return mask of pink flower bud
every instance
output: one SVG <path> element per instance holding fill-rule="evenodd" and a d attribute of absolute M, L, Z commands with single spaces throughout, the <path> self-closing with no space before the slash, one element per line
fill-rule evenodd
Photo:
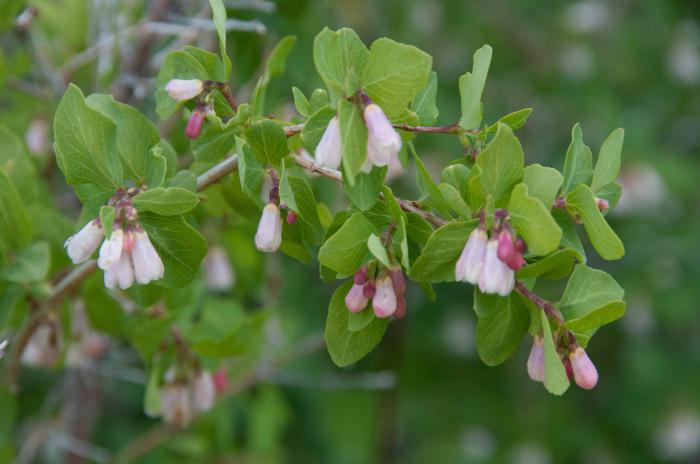
<path fill-rule="evenodd" d="M 378 105 L 371 103 L 365 108 L 364 115 L 364 119 L 368 130 L 367 153 L 367 161 L 361 169 L 365 172 L 369 172 L 373 166 L 384 166 L 388 165 L 392 157 L 396 157 L 401 149 L 402 143 L 401 139 L 382 110 Z"/>
<path fill-rule="evenodd" d="M 502 261 L 497 257 L 498 240 L 492 239 L 488 242 L 484 261 L 484 265 L 478 282 L 479 288 L 483 293 L 499 294 L 501 296 L 508 296 L 514 287 L 514 272 Z"/>
<path fill-rule="evenodd" d="M 318 144 L 315 151 L 315 157 L 318 164 L 332 169 L 336 169 L 340 166 L 341 158 L 341 143 L 339 123 L 337 116 L 331 119 Z"/>
<path fill-rule="evenodd" d="M 385 275 L 376 280 L 376 292 L 373 298 L 373 308 L 376 316 L 380 318 L 385 318 L 391 316 L 396 310 L 397 304 L 397 300 L 392 281 L 388 275 Z"/>
<path fill-rule="evenodd" d="M 282 222 L 279 208 L 273 203 L 268 203 L 265 207 L 262 214 L 255 237 L 255 244 L 257 249 L 262 252 L 273 253 L 277 251 L 281 243 L 282 237 Z"/>
<path fill-rule="evenodd" d="M 515 249 L 512 236 L 508 231 L 502 230 L 498 236 L 498 244 L 497 255 L 500 260 L 504 262 L 508 262 L 511 258 L 514 253 L 515 253 Z"/>
<path fill-rule="evenodd" d="M 355 313 L 359 312 L 365 309 L 368 303 L 368 298 L 364 294 L 364 285 L 353 284 L 350 290 L 347 294 L 345 298 L 345 304 L 348 310 Z"/>
<path fill-rule="evenodd" d="M 164 266 L 160 257 L 151 242 L 146 232 L 142 230 L 135 232 L 135 241 L 134 248 L 132 252 L 132 258 L 135 276 L 136 281 L 140 284 L 147 284 L 152 281 L 160 279 L 164 276 Z"/>
<path fill-rule="evenodd" d="M 354 283 L 360 285 L 364 284 L 366 282 L 368 273 L 368 269 L 364 266 L 363 266 L 358 269 L 354 276 Z"/>
<path fill-rule="evenodd" d="M 397 297 L 400 297 L 404 295 L 406 290 L 406 284 L 404 274 L 401 267 L 397 266 L 389 269 L 389 274 L 391 278 L 394 290 Z"/>
<path fill-rule="evenodd" d="M 575 351 L 569 354 L 569 358 L 575 382 L 580 387 L 589 390 L 594 388 L 598 381 L 598 374 L 594 365 L 583 348 L 577 347 Z"/>
<path fill-rule="evenodd" d="M 295 224 L 298 218 L 296 213 L 292 211 L 289 211 L 287 214 L 286 218 L 286 222 L 291 225 Z"/>
<path fill-rule="evenodd" d="M 106 270 L 113 266 L 120 258 L 122 253 L 123 247 L 124 231 L 119 227 L 115 226 L 112 231 L 110 238 L 104 241 L 100 248 L 98 260 L 98 265 L 100 269 Z"/>
<path fill-rule="evenodd" d="M 205 111 L 201 106 L 197 106 L 192 112 L 190 117 L 186 126 L 185 132 L 186 136 L 190 139 L 194 139 L 198 138 L 201 133 L 202 128 L 204 120 L 206 115 Z"/>
<path fill-rule="evenodd" d="M 405 297 L 403 295 L 399 297 L 397 297 L 397 306 L 394 315 L 396 318 L 401 319 L 406 316 L 407 310 L 407 305 Z"/>
<path fill-rule="evenodd" d="M 217 394 L 221 394 L 227 391 L 229 387 L 229 383 L 226 368 L 222 367 L 215 371 L 213 375 L 213 380 L 215 388 Z"/>
<path fill-rule="evenodd" d="M 466 282 L 473 284 L 477 284 L 483 268 L 488 238 L 486 232 L 483 228 L 479 227 L 472 231 L 456 265 L 455 272 L 455 278 L 457 281 Z"/>
<path fill-rule="evenodd" d="M 596 200 L 597 205 L 600 210 L 603 211 L 607 210 L 609 207 L 609 202 L 605 199 L 597 197 Z"/>
<path fill-rule="evenodd" d="M 527 369 L 529 377 L 533 380 L 539 382 L 543 382 L 545 378 L 544 342 L 541 336 L 534 337 L 533 343 L 527 362 Z"/>
<path fill-rule="evenodd" d="M 180 101 L 189 100 L 198 96 L 204 89 L 204 85 L 203 81 L 196 79 L 190 79 L 186 80 L 178 79 L 172 79 L 166 84 L 165 89 L 173 100 Z"/>
<path fill-rule="evenodd" d="M 363 289 L 363 293 L 367 299 L 372 298 L 373 298 L 376 292 L 376 286 L 375 281 L 371 280 L 370 280 L 366 282 L 365 283 Z"/>
<path fill-rule="evenodd" d="M 89 222 L 79 231 L 65 241 L 64 246 L 70 259 L 75 264 L 85 261 L 95 252 L 102 241 L 104 236 L 102 229 L 95 220 Z"/>
<path fill-rule="evenodd" d="M 525 253 L 526 249 L 526 245 L 523 239 L 518 237 L 515 241 L 515 250 L 520 253 Z"/>

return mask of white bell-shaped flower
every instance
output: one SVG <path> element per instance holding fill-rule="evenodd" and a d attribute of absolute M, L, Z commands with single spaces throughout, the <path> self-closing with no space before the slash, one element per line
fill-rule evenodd
<path fill-rule="evenodd" d="M 376 279 L 376 290 L 374 295 L 372 304 L 376 317 L 383 318 L 389 317 L 396 311 L 397 305 L 397 300 L 392 280 L 389 274 Z"/>
<path fill-rule="evenodd" d="M 488 241 L 485 255 L 483 268 L 478 282 L 479 288 L 483 293 L 497 294 L 501 296 L 508 296 L 514 287 L 514 272 L 502 261 L 497 257 L 498 239 L 492 239 Z"/>
<path fill-rule="evenodd" d="M 96 251 L 104 237 L 102 228 L 98 225 L 97 221 L 94 220 L 89 222 L 79 231 L 65 241 L 64 246 L 67 250 L 67 254 L 74 264 L 82 262 L 88 259 Z"/>
<path fill-rule="evenodd" d="M 166 84 L 165 89 L 167 91 L 171 98 L 177 101 L 185 101 L 197 97 L 204 89 L 204 82 L 198 79 L 189 79 L 185 80 L 181 79 L 172 79 Z"/>
<path fill-rule="evenodd" d="M 119 227 L 115 226 L 109 239 L 105 240 L 100 248 L 98 262 L 99 268 L 106 270 L 113 266 L 120 258 L 122 253 L 124 234 L 123 230 Z"/>
<path fill-rule="evenodd" d="M 209 410 L 213 405 L 216 394 L 215 387 L 212 376 L 209 372 L 203 371 L 192 379 L 192 397 L 194 409 L 201 412 Z"/>
<path fill-rule="evenodd" d="M 123 252 L 117 262 L 105 271 L 104 276 L 104 282 L 106 287 L 113 290 L 117 285 L 122 289 L 127 289 L 134 283 L 134 270 L 129 252 Z"/>
<path fill-rule="evenodd" d="M 132 251 L 132 256 L 135 278 L 139 284 L 147 284 L 152 281 L 157 280 L 162 278 L 164 274 L 164 266 L 162 260 L 153 246 L 146 232 L 142 230 L 135 231 L 134 247 Z"/>
<path fill-rule="evenodd" d="M 256 247 L 259 251 L 271 253 L 276 252 L 281 243 L 282 237 L 282 221 L 279 208 L 273 203 L 268 203 L 265 207 L 262 214 L 255 237 L 255 243 Z"/>
<path fill-rule="evenodd" d="M 394 129 L 391 123 L 380 107 L 373 103 L 365 107 L 364 118 L 368 130 L 367 153 L 367 160 L 362 168 L 363 172 L 369 172 L 373 166 L 384 166 L 388 165 L 393 157 L 397 157 L 402 145 L 401 138 Z"/>
<path fill-rule="evenodd" d="M 333 169 L 338 169 L 341 162 L 341 140 L 339 123 L 337 116 L 331 119 L 316 148 L 315 153 L 316 162 L 320 165 Z"/>
<path fill-rule="evenodd" d="M 484 263 L 488 239 L 486 232 L 483 228 L 479 227 L 472 231 L 456 265 L 455 272 L 455 278 L 457 281 L 466 282 L 476 285 L 478 283 Z"/>

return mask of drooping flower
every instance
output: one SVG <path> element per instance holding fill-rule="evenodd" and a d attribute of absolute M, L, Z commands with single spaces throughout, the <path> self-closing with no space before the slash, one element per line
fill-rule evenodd
<path fill-rule="evenodd" d="M 490 239 L 487 244 L 483 268 L 478 281 L 479 288 L 483 293 L 498 294 L 501 296 L 508 296 L 514 287 L 514 272 L 502 261 L 497 257 L 498 240 Z"/>
<path fill-rule="evenodd" d="M 124 232 L 121 227 L 115 225 L 112 231 L 110 238 L 105 240 L 100 248 L 98 262 L 99 269 L 107 270 L 119 261 L 123 248 Z"/>
<path fill-rule="evenodd" d="M 389 269 L 389 275 L 392 281 L 394 291 L 397 297 L 403 296 L 406 290 L 406 286 L 405 277 L 403 272 L 401 266 L 398 265 Z"/>
<path fill-rule="evenodd" d="M 164 266 L 160 257 L 151 242 L 146 232 L 142 230 L 135 231 L 134 247 L 131 254 L 136 282 L 140 284 L 146 284 L 152 281 L 160 279 L 164 276 Z"/>
<path fill-rule="evenodd" d="M 192 379 L 192 395 L 193 405 L 195 410 L 201 412 L 209 410 L 213 405 L 216 394 L 215 386 L 211 373 L 204 371 L 202 371 Z"/>
<path fill-rule="evenodd" d="M 499 259 L 505 263 L 508 267 L 514 271 L 518 271 L 521 267 L 525 265 L 525 261 L 522 255 L 521 249 L 523 249 L 524 243 L 521 239 L 515 240 L 509 231 L 503 229 L 498 236 L 498 251 L 497 255 Z"/>
<path fill-rule="evenodd" d="M 341 158 L 341 151 L 340 130 L 337 115 L 331 119 L 316 148 L 315 153 L 316 162 L 321 165 L 332 169 L 336 169 L 340 166 Z"/>
<path fill-rule="evenodd" d="M 117 285 L 122 289 L 127 289 L 133 284 L 134 278 L 134 270 L 129 252 L 123 252 L 121 255 L 119 260 L 104 272 L 104 282 L 106 287 L 113 290 Z"/>
<path fill-rule="evenodd" d="M 185 101 L 197 97 L 204 89 L 204 82 L 198 79 L 172 79 L 166 84 L 165 89 L 167 91 L 171 98 L 177 101 Z"/>
<path fill-rule="evenodd" d="M 104 236 L 103 231 L 96 220 L 92 220 L 85 225 L 82 229 L 65 241 L 64 246 L 67 250 L 67 254 L 74 264 L 82 262 L 88 259 L 97 249 Z"/>
<path fill-rule="evenodd" d="M 204 270 L 205 284 L 210 290 L 221 291 L 225 291 L 229 290 L 233 287 L 235 280 L 235 272 L 224 249 L 218 246 L 215 246 L 210 248 L 204 259 Z"/>
<path fill-rule="evenodd" d="M 382 110 L 378 105 L 371 103 L 364 109 L 364 119 L 368 130 L 367 153 L 367 160 L 362 168 L 362 172 L 370 172 L 373 166 L 384 166 L 388 165 L 392 157 L 396 157 L 401 149 L 402 143 L 401 139 Z"/>
<path fill-rule="evenodd" d="M 577 385 L 582 388 L 589 390 L 594 388 L 598 381 L 598 373 L 596 368 L 583 348 L 577 347 L 575 351 L 571 352 L 569 356 L 574 379 Z"/>
<path fill-rule="evenodd" d="M 161 390 L 161 414 L 164 421 L 168 424 L 183 428 L 190 422 L 193 416 L 193 412 L 190 397 L 190 392 L 187 385 L 177 382 L 172 382 L 166 384 Z"/>
<path fill-rule="evenodd" d="M 345 304 L 348 310 L 355 313 L 359 312 L 363 310 L 367 307 L 368 302 L 368 298 L 364 294 L 364 284 L 360 284 L 354 283 L 345 298 Z"/>
<path fill-rule="evenodd" d="M 201 133 L 202 128 L 204 120 L 206 116 L 206 112 L 204 108 L 198 105 L 192 112 L 186 126 L 185 131 L 186 136 L 190 139 L 194 139 L 198 138 Z"/>
<path fill-rule="evenodd" d="M 276 252 L 281 243 L 282 237 L 282 221 L 279 208 L 273 203 L 268 203 L 265 207 L 262 214 L 255 237 L 255 243 L 256 247 L 259 251 L 271 253 Z"/>
<path fill-rule="evenodd" d="M 397 300 L 392 281 L 389 275 L 380 276 L 376 281 L 376 290 L 372 302 L 375 315 L 380 318 L 385 318 L 391 316 L 396 311 L 397 305 Z"/>
<path fill-rule="evenodd" d="M 479 278 L 483 269 L 488 239 L 486 232 L 482 227 L 476 227 L 472 232 L 457 262 L 455 270 L 455 277 L 457 281 L 467 282 L 475 285 L 479 282 Z"/>
<path fill-rule="evenodd" d="M 543 382 L 545 378 L 544 342 L 542 336 L 535 336 L 533 342 L 533 343 L 527 362 L 527 369 L 529 377 L 533 380 L 539 382 Z"/>
<path fill-rule="evenodd" d="M 6 348 L 7 348 L 9 342 L 7 341 L 9 340 L 2 340 L 4 341 L 0 342 L 0 359 L 2 359 L 4 357 Z"/>

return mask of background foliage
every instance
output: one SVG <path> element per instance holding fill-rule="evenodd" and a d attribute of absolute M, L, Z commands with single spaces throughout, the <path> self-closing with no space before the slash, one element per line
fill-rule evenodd
<path fill-rule="evenodd" d="M 526 377 L 526 345 L 501 368 L 484 367 L 475 350 L 471 290 L 462 285 L 436 284 L 438 299 L 431 304 L 414 284 L 409 287 L 409 317 L 391 325 L 379 349 L 349 370 L 339 371 L 322 349 L 264 377 L 264 381 L 225 401 L 187 430 L 148 452 L 142 462 L 211 462 L 215 457 L 263 462 L 695 462 L 700 455 L 700 376 L 698 368 L 697 265 L 697 192 L 700 100 L 700 33 L 695 2 L 618 1 L 538 2 L 531 0 L 479 2 L 445 1 L 344 1 L 335 2 L 283 1 L 277 3 L 229 1 L 229 17 L 243 22 L 227 35 L 235 88 L 245 97 L 262 73 L 263 59 L 282 36 L 298 37 L 282 76 L 270 71 L 265 107 L 282 118 L 292 113 L 290 85 L 296 85 L 307 95 L 322 84 L 312 69 L 312 39 L 323 28 L 353 27 L 366 43 L 384 35 L 429 51 L 441 83 L 438 88 L 439 123 L 452 123 L 460 116 L 457 79 L 470 66 L 472 52 L 486 42 L 495 49 L 483 100 L 487 122 L 518 108 L 535 107 L 526 127 L 518 131 L 528 160 L 562 168 L 571 126 L 579 121 L 591 148 L 600 146 L 612 127 L 625 127 L 622 203 L 609 219 L 628 247 L 624 260 L 599 263 L 591 253 L 592 266 L 609 270 L 626 290 L 628 309 L 623 321 L 603 328 L 588 350 L 602 377 L 594 392 L 572 390 L 562 398 L 551 396 Z M 155 118 L 154 83 L 164 48 L 181 39 L 215 51 L 219 44 L 213 31 L 183 17 L 210 17 L 197 2 L 101 2 L 32 0 L 39 14 L 24 33 L 11 20 L 24 9 L 23 1 L 4 2 L 0 16 L 0 121 L 14 134 L 3 134 L 0 163 L 22 138 L 37 117 L 50 121 L 68 80 L 91 92 L 111 93 Z M 118 343 L 91 369 L 60 371 L 22 369 L 20 396 L 0 395 L 0 446 L 7 452 L 32 452 L 30 439 L 39 440 L 38 461 L 63 462 L 78 450 L 101 462 L 157 423 L 143 415 L 144 374 L 138 354 Z M 241 314 L 238 302 L 260 310 L 236 324 L 265 324 L 265 344 L 248 341 L 246 349 L 258 351 L 313 337 L 322 330 L 334 286 L 319 281 L 317 268 L 277 255 L 266 258 L 255 251 L 252 242 L 258 210 L 239 202 L 236 215 L 228 213 L 231 192 L 222 187 L 220 197 L 211 194 L 203 208 L 213 217 L 199 228 L 208 240 L 223 244 L 238 273 L 234 290 L 209 301 L 210 305 L 230 305 L 232 314 Z M 50 244 L 51 267 L 32 272 L 53 273 L 69 264 L 60 246 L 77 218 L 78 206 L 50 159 L 39 158 L 35 164 L 47 183 L 21 185 L 20 197 L 26 201 L 53 193 L 55 208 L 38 206 L 27 213 L 37 233 Z M 453 139 L 421 136 L 417 144 L 432 175 L 461 148 Z M 161 8 L 159 21 L 181 25 L 177 38 L 158 34 L 144 53 L 132 25 Z M 108 301 L 91 316 L 112 334 L 127 334 L 130 319 Z M 179 152 L 189 151 L 182 133 L 185 120 L 175 117 L 160 126 Z M 176 297 L 184 312 L 207 292 L 200 282 Z M 119 30 L 118 39 L 92 57 L 80 53 Z M 0 317 L 9 318 L 16 296 L 3 291 Z M 412 181 L 396 180 L 392 189 L 411 195 Z M 100 292 L 99 275 L 88 282 L 86 291 Z M 332 187 L 317 194 L 333 205 Z"/>

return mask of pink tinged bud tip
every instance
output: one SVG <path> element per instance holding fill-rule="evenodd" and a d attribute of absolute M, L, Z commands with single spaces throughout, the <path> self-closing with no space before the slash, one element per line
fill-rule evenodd
<path fill-rule="evenodd" d="M 134 270 L 131 258 L 129 253 L 123 252 L 121 255 L 119 260 L 105 271 L 104 276 L 104 283 L 107 288 L 114 289 L 117 285 L 122 289 L 127 289 L 134 283 Z"/>
<path fill-rule="evenodd" d="M 192 382 L 192 396 L 194 409 L 197 411 L 202 412 L 209 410 L 213 406 L 216 393 L 215 385 L 211 374 L 207 372 L 203 371 L 195 377 Z"/>
<path fill-rule="evenodd" d="M 390 269 L 389 274 L 391 278 L 395 294 L 399 297 L 401 297 L 405 294 L 406 288 L 406 284 L 404 274 L 401 267 L 399 266 Z"/>
<path fill-rule="evenodd" d="M 358 285 L 362 285 L 366 282 L 368 273 L 367 267 L 363 266 L 355 273 L 354 278 L 354 283 Z"/>
<path fill-rule="evenodd" d="M 291 225 L 294 225 L 297 221 L 298 217 L 296 213 L 292 211 L 289 211 L 287 214 L 286 218 L 286 222 Z"/>
<path fill-rule="evenodd" d="M 268 203 L 265 207 L 262 214 L 255 237 L 255 244 L 257 249 L 262 252 L 273 253 L 277 251 L 281 243 L 282 237 L 282 221 L 279 208 L 273 203 Z"/>
<path fill-rule="evenodd" d="M 102 229 L 95 220 L 89 222 L 79 231 L 65 241 L 64 246 L 70 259 L 75 264 L 85 261 L 97 250 L 104 237 Z"/>
<path fill-rule="evenodd" d="M 504 230 L 499 233 L 498 238 L 498 244 L 497 255 L 500 260 L 506 262 L 510 260 L 512 256 L 515 252 L 515 248 L 512 236 L 509 232 Z"/>
<path fill-rule="evenodd" d="M 185 131 L 186 136 L 190 139 L 194 139 L 198 138 L 201 133 L 202 128 L 204 120 L 206 116 L 205 112 L 202 108 L 198 107 L 193 110 L 186 126 Z"/>
<path fill-rule="evenodd" d="M 113 266 L 120 258 L 122 253 L 123 247 L 124 233 L 122 229 L 114 226 L 110 238 L 105 240 L 100 248 L 98 260 L 98 267 L 101 269 L 106 270 Z"/>
<path fill-rule="evenodd" d="M 609 202 L 605 199 L 597 197 L 596 200 L 597 205 L 599 209 L 599 210 L 604 211 L 608 209 L 609 207 Z"/>
<path fill-rule="evenodd" d="M 367 160 L 362 168 L 363 172 L 369 172 L 373 166 L 384 166 L 388 165 L 393 157 L 397 157 L 402 145 L 401 138 L 394 129 L 390 121 L 380 107 L 373 103 L 365 107 L 364 118 L 368 130 L 367 153 Z"/>
<path fill-rule="evenodd" d="M 487 245 L 483 268 L 478 282 L 479 288 L 483 293 L 496 294 L 504 297 L 509 295 L 513 288 L 515 283 L 514 272 L 502 261 L 497 257 L 498 240 L 490 239 Z"/>
<path fill-rule="evenodd" d="M 215 388 L 217 394 L 221 394 L 227 391 L 229 387 L 228 375 L 226 369 L 222 367 L 215 371 L 213 375 L 213 379 Z"/>
<path fill-rule="evenodd" d="M 367 307 L 368 301 L 369 300 L 364 294 L 364 284 L 353 284 L 353 285 L 347 294 L 345 298 L 345 304 L 347 308 L 350 312 L 357 313 L 363 310 Z"/>
<path fill-rule="evenodd" d="M 575 382 L 580 387 L 589 390 L 594 388 L 598 381 L 598 374 L 597 370 L 592 362 L 583 348 L 577 347 L 575 351 L 569 354 L 569 358 Z"/>
<path fill-rule="evenodd" d="M 397 302 L 397 306 L 394 315 L 396 318 L 400 319 L 404 318 L 407 313 L 407 305 L 405 297 L 403 295 L 398 297 Z"/>
<path fill-rule="evenodd" d="M 132 258 L 135 276 L 135 280 L 140 284 L 146 284 L 152 281 L 160 279 L 164 276 L 164 266 L 160 257 L 151 242 L 146 232 L 142 230 L 135 232 L 135 241 L 134 248 L 132 252 Z"/>
<path fill-rule="evenodd" d="M 341 151 L 340 130 L 337 115 L 330 120 L 330 121 L 324 132 L 320 141 L 316 148 L 315 153 L 316 162 L 320 165 L 333 169 L 338 169 L 341 162 Z"/>
<path fill-rule="evenodd" d="M 543 382 L 545 378 L 545 369 L 544 346 L 542 337 L 538 336 L 534 338 L 533 343 L 527 362 L 527 369 L 529 377 L 533 380 L 539 382 Z"/>
<path fill-rule="evenodd" d="M 203 81 L 196 79 L 183 80 L 181 79 L 172 79 L 166 84 L 165 89 L 173 100 L 180 101 L 185 101 L 197 97 L 204 89 L 204 85 Z"/>
<path fill-rule="evenodd" d="M 380 318 L 385 318 L 390 316 L 395 313 L 397 306 L 397 300 L 392 281 L 388 274 L 376 280 L 376 291 L 372 302 L 375 315 Z"/>
<path fill-rule="evenodd" d="M 373 298 L 376 292 L 376 285 L 374 280 L 370 280 L 366 282 L 365 283 L 363 289 L 363 294 L 364 294 L 366 298 Z"/>
<path fill-rule="evenodd" d="M 464 248 L 456 265 L 455 272 L 455 277 L 457 281 L 466 282 L 476 285 L 479 281 L 480 276 L 483 268 L 488 239 L 486 231 L 481 228 L 473 230 Z"/>

